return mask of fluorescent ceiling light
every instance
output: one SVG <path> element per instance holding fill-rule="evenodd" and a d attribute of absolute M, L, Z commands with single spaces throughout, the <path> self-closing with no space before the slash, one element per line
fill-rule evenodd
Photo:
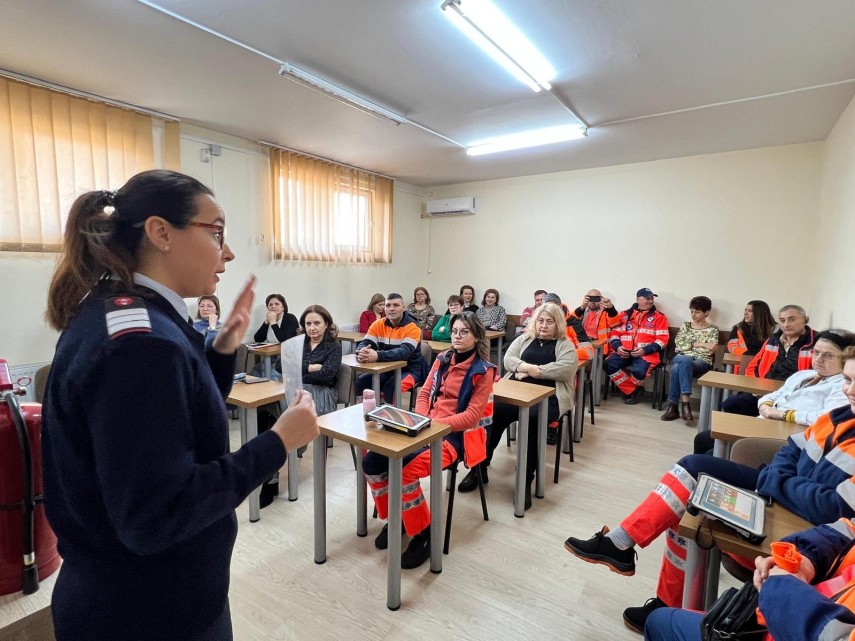
<path fill-rule="evenodd" d="M 513 76 L 537 92 L 551 89 L 550 81 L 555 77 L 556 71 L 541 53 L 505 15 L 488 0 L 445 0 L 441 6 L 444 13 L 458 28 Z"/>
<path fill-rule="evenodd" d="M 575 125 L 563 125 L 518 133 L 476 142 L 466 148 L 466 153 L 470 156 L 475 156 L 512 150 L 545 145 L 579 139 L 587 136 L 587 130 L 583 127 Z"/>
<path fill-rule="evenodd" d="M 281 65 L 279 74 L 310 88 L 330 96 L 348 105 L 391 122 L 397 125 L 404 124 L 409 122 L 405 117 L 397 114 L 350 91 L 336 85 L 312 73 L 286 62 Z"/>

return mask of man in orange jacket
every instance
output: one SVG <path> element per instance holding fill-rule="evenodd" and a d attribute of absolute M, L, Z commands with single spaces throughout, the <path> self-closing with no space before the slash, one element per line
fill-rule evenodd
<path fill-rule="evenodd" d="M 622 313 L 618 322 L 612 329 L 609 340 L 613 353 L 604 361 L 603 370 L 622 393 L 626 404 L 637 404 L 643 392 L 643 384 L 651 368 L 660 363 L 660 356 L 669 340 L 669 334 L 667 317 L 656 309 L 654 302 L 656 295 L 648 287 L 637 290 L 637 301 L 631 308 Z"/>

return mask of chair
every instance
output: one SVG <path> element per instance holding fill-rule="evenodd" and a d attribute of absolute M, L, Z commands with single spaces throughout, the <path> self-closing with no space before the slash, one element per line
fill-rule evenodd
<path fill-rule="evenodd" d="M 433 355 L 432 349 L 426 340 L 422 340 L 419 345 L 422 357 L 428 365 L 429 368 L 432 365 Z M 422 383 L 413 387 L 409 393 L 409 410 L 414 411 L 417 397 L 420 390 L 424 383 L 423 381 Z"/>
<path fill-rule="evenodd" d="M 48 375 L 50 371 L 51 365 L 49 364 L 38 369 L 35 374 L 33 383 L 34 387 L 34 395 L 36 403 L 42 403 L 44 396 Z"/>
<path fill-rule="evenodd" d="M 557 422 L 557 432 L 556 449 L 554 467 L 553 483 L 557 484 L 559 476 L 561 452 L 566 443 L 570 462 L 575 462 L 574 451 L 574 438 L 572 433 L 573 419 L 573 410 L 568 410 L 565 414 L 560 417 Z M 566 421 L 567 426 L 566 433 L 564 427 Z M 583 408 L 579 408 L 583 412 Z"/>
<path fill-rule="evenodd" d="M 654 377 L 654 383 L 652 409 L 660 411 L 662 410 L 666 395 L 665 388 L 665 377 L 669 370 L 669 365 L 675 354 L 675 346 L 674 341 L 680 328 L 669 327 L 669 341 L 664 352 L 661 356 L 660 363 L 654 367 L 648 373 L 649 377 L 652 373 Z"/>
<path fill-rule="evenodd" d="M 453 512 L 453 508 L 456 491 L 456 483 L 458 468 L 464 457 L 460 457 L 446 468 L 450 473 L 449 481 L 450 485 L 446 519 L 443 553 L 447 555 L 449 551 Z M 476 468 L 477 472 L 476 476 L 480 495 L 483 517 L 484 521 L 489 521 L 489 519 L 483 482 L 480 468 Z"/>
<path fill-rule="evenodd" d="M 355 401 L 354 392 L 354 381 L 355 377 L 353 368 L 341 363 L 337 375 L 336 389 L 338 402 L 344 405 L 344 407 L 349 407 Z M 351 444 L 350 447 L 354 465 L 354 470 L 358 469 L 358 458 L 355 446 Z M 328 446 L 332 447 L 332 439 L 326 439 Z"/>

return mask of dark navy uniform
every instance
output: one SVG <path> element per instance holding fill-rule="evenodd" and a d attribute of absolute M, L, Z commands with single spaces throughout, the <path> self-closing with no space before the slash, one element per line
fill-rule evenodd
<path fill-rule="evenodd" d="M 235 509 L 249 493 L 286 463 L 285 448 L 273 431 L 258 436 L 235 453 L 229 453 L 228 428 L 224 397 L 231 388 L 234 358 L 205 349 L 205 341 L 165 298 L 149 290 L 144 298 L 124 294 L 116 282 L 103 283 L 83 301 L 80 311 L 60 337 L 49 377 L 43 411 L 43 469 L 47 515 L 57 535 L 64 562 L 53 594 L 53 616 L 58 640 L 152 640 L 231 639 L 228 610 L 229 566 L 237 529 Z"/>

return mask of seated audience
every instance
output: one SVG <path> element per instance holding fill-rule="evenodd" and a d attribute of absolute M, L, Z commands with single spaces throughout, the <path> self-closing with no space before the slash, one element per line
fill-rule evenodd
<path fill-rule="evenodd" d="M 774 641 L 846 641 L 855 638 L 855 602 L 852 597 L 855 586 L 855 558 L 849 553 L 855 541 L 855 523 L 849 519 L 840 519 L 832 524 L 822 525 L 786 536 L 781 541 L 793 544 L 801 557 L 799 566 L 794 573 L 777 566 L 774 557 L 756 556 L 753 583 L 758 591 L 758 609 L 764 620 L 769 634 Z M 660 608 L 651 613 L 644 628 L 644 638 L 648 641 L 702 641 L 701 623 L 704 613 L 672 608 Z"/>
<path fill-rule="evenodd" d="M 486 436 L 483 431 L 490 420 L 490 401 L 495 375 L 495 365 L 489 362 L 489 345 L 483 325 L 472 312 L 462 312 L 452 317 L 452 348 L 438 355 L 416 402 L 416 412 L 450 425 L 452 432 L 443 438 L 442 457 L 443 470 L 461 457 L 470 468 L 484 460 Z M 430 449 L 426 446 L 404 457 L 402 475 L 402 518 L 404 529 L 412 538 L 401 558 L 401 567 L 407 570 L 422 565 L 430 556 L 430 512 L 419 481 L 430 474 Z M 379 519 L 388 519 L 388 458 L 370 451 L 363 459 L 362 466 L 372 491 Z M 388 522 L 374 541 L 378 549 L 388 548 Z"/>
<path fill-rule="evenodd" d="M 719 328 L 707 321 L 712 305 L 710 299 L 704 295 L 692 298 L 689 305 L 691 320 L 682 324 L 675 338 L 675 355 L 671 361 L 668 406 L 661 417 L 662 421 L 673 421 L 682 414 L 683 421 L 694 421 L 691 405 L 692 379 L 701 376 L 712 368 L 719 335 Z M 677 411 L 680 403 L 681 412 Z"/>
<path fill-rule="evenodd" d="M 447 303 L 449 311 L 438 320 L 432 331 L 432 340 L 438 341 L 451 342 L 451 320 L 453 316 L 460 313 L 463 309 L 463 298 L 457 295 L 453 295 L 448 298 Z"/>
<path fill-rule="evenodd" d="M 564 318 L 561 310 L 556 304 L 546 303 L 535 311 L 534 319 L 523 334 L 516 338 L 509 347 L 504 357 L 504 365 L 507 371 L 506 378 L 555 388 L 556 393 L 548 401 L 548 423 L 555 423 L 560 416 L 574 407 L 573 383 L 577 367 L 576 352 L 566 335 Z M 506 428 L 513 422 L 518 420 L 519 407 L 498 401 L 494 406 L 494 415 L 489 437 L 487 460 L 471 470 L 457 488 L 462 492 L 473 491 L 477 486 L 477 479 L 475 475 L 480 473 L 484 483 L 489 483 L 487 468 Z M 529 416 L 525 495 L 525 510 L 531 507 L 531 485 L 536 473 L 539 438 L 537 429 L 539 404 L 530 408 Z"/>
<path fill-rule="evenodd" d="M 773 333 L 763 344 L 760 350 L 747 366 L 745 376 L 781 380 L 785 380 L 794 373 L 811 368 L 811 351 L 816 340 L 816 333 L 807 324 L 809 319 L 804 309 L 797 305 L 786 305 L 780 309 L 778 316 L 779 330 Z M 750 416 L 758 416 L 756 397 L 748 392 L 739 392 L 728 397 L 722 404 L 722 411 Z"/>
<path fill-rule="evenodd" d="M 267 297 L 265 302 L 267 311 L 265 320 L 255 333 L 254 338 L 255 342 L 281 343 L 297 335 L 298 327 L 298 322 L 296 317 L 288 312 L 288 306 L 283 296 L 279 294 L 272 294 Z M 275 356 L 272 360 L 272 380 L 281 380 L 281 369 L 280 356 Z M 252 374 L 258 376 L 264 371 L 260 362 L 252 369 Z"/>
<path fill-rule="evenodd" d="M 359 321 L 359 332 L 365 334 L 373 322 L 384 317 L 385 312 L 384 310 L 385 298 L 383 294 L 375 293 L 372 297 L 366 309 L 361 313 Z"/>
<path fill-rule="evenodd" d="M 748 355 L 752 356 L 759 352 L 764 342 L 771 336 L 775 329 L 775 321 L 768 304 L 760 300 L 752 300 L 746 304 L 743 321 L 733 326 L 727 345 L 727 351 L 738 356 Z"/>
<path fill-rule="evenodd" d="M 520 327 L 516 328 L 520 334 L 528 325 L 531 320 L 534 310 L 538 308 L 543 302 L 543 296 L 547 293 L 544 289 L 539 289 L 534 292 L 534 302 L 532 306 L 524 308 L 520 316 Z"/>
<path fill-rule="evenodd" d="M 214 295 L 202 295 L 197 302 L 197 319 L 193 324 L 193 328 L 205 336 L 205 341 L 206 347 L 211 346 L 218 330 L 223 325 L 219 320 L 221 313 L 218 297 Z"/>
<path fill-rule="evenodd" d="M 590 338 L 586 333 L 580 320 L 571 313 L 566 305 L 562 304 L 560 296 L 555 293 L 547 293 L 544 297 L 544 302 L 549 302 L 558 305 L 564 315 L 566 326 L 566 333 L 567 337 L 573 344 L 577 352 L 578 363 L 583 363 L 593 358 L 595 352 Z"/>
<path fill-rule="evenodd" d="M 431 300 L 428 291 L 423 287 L 417 287 L 414 291 L 414 297 L 412 302 L 407 306 L 407 310 L 414 319 L 417 325 L 422 332 L 422 337 L 429 340 L 431 336 L 431 329 L 435 321 L 436 314 L 434 309 L 430 304 Z"/>
<path fill-rule="evenodd" d="M 482 307 L 476 312 L 480 320 L 487 330 L 504 331 L 507 322 L 505 309 L 499 304 L 499 295 L 498 290 L 490 288 L 485 291 L 482 301 Z"/>
<path fill-rule="evenodd" d="M 402 296 L 397 293 L 390 293 L 385 300 L 385 318 L 377 320 L 371 325 L 363 340 L 357 344 L 355 353 L 359 363 L 404 361 L 408 363 L 401 371 L 401 393 L 405 393 L 423 381 L 429 367 L 422 357 L 419 347 L 421 332 L 414 319 L 405 309 Z M 393 403 L 395 374 L 391 371 L 380 375 L 381 392 L 386 403 Z M 367 372 L 357 377 L 354 385 L 356 396 L 361 397 L 364 390 L 372 387 L 372 375 Z"/>
<path fill-rule="evenodd" d="M 341 344 L 336 340 L 337 329 L 328 310 L 321 305 L 311 305 L 304 311 L 299 320 L 299 325 L 303 333 L 288 340 L 299 344 L 302 355 L 301 376 L 303 389 L 312 395 L 318 417 L 336 410 L 338 401 L 336 385 L 338 372 L 342 358 Z M 277 473 L 263 485 L 260 494 L 260 507 L 264 508 L 270 505 L 279 492 L 279 473 Z M 273 416 L 260 414 L 260 421 L 266 425 L 258 431 L 269 428 L 276 421 Z M 297 449 L 301 456 L 306 447 Z"/>
<path fill-rule="evenodd" d="M 827 330 L 819 334 L 812 354 L 812 369 L 796 372 L 786 380 L 782 387 L 760 398 L 758 402 L 759 417 L 767 419 L 778 420 L 805 425 L 813 424 L 821 415 L 846 404 L 846 399 L 841 386 L 843 379 L 842 353 L 847 347 L 855 345 L 855 335 L 845 330 Z M 705 430 L 696 435 L 694 441 L 694 454 L 712 453 L 714 442 L 709 431 Z"/>
<path fill-rule="evenodd" d="M 609 352 L 608 337 L 611 328 L 619 322 L 620 318 L 619 313 L 610 299 L 602 296 L 599 289 L 591 289 L 586 293 L 581 305 L 573 311 L 573 316 L 581 321 L 585 333 L 592 340 L 601 340 L 606 342 L 603 346 L 603 354 L 607 356 Z"/>
<path fill-rule="evenodd" d="M 855 347 L 844 351 L 845 390 L 848 404 L 822 416 L 804 432 L 790 437 L 769 465 L 758 470 L 726 460 L 702 455 L 690 455 L 682 458 L 663 476 L 655 490 L 612 531 L 607 526 L 587 540 L 569 537 L 564 546 L 570 553 L 590 563 L 606 565 L 613 572 L 629 576 L 635 573 L 635 546 L 646 547 L 663 532 L 668 532 L 656 595 L 642 606 L 625 609 L 623 616 L 625 624 L 640 633 L 651 612 L 664 606 L 677 607 L 682 601 L 687 540 L 678 535 L 677 526 L 685 511 L 688 498 L 696 486 L 697 474 L 704 473 L 742 488 L 756 491 L 779 502 L 786 509 L 815 524 L 830 523 L 842 517 L 851 518 L 855 513 L 855 498 L 851 489 L 855 480 L 855 385 Z"/>
<path fill-rule="evenodd" d="M 470 285 L 462 285 L 458 294 L 464 299 L 464 304 L 463 311 L 466 311 L 475 313 L 478 309 L 478 305 L 474 303 L 475 295 L 475 289 Z"/>
<path fill-rule="evenodd" d="M 643 386 L 651 368 L 659 364 L 661 360 L 661 355 L 669 340 L 668 320 L 665 315 L 656 309 L 653 298 L 657 296 L 648 288 L 638 289 L 636 303 L 622 314 L 610 333 L 609 343 L 613 351 L 604 361 L 603 370 L 623 395 L 625 404 L 637 404 L 644 391 Z"/>

